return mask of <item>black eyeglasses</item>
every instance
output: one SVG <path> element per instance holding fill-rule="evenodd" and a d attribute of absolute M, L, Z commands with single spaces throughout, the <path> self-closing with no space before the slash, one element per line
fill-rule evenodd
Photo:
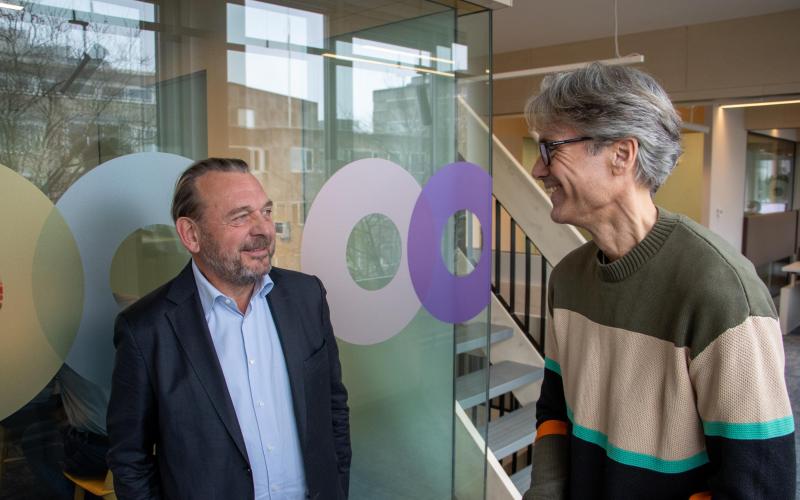
<path fill-rule="evenodd" d="M 558 146 L 571 143 L 593 140 L 593 137 L 580 137 L 570 139 L 555 141 L 540 141 L 539 144 L 540 155 L 545 166 L 549 166 L 551 162 L 551 153 Z"/>

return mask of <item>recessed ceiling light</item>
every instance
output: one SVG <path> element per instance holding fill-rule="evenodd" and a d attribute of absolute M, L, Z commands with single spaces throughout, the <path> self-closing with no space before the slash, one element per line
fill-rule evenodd
<path fill-rule="evenodd" d="M 639 54 L 632 54 L 632 55 L 596 61 L 590 61 L 575 63 L 553 66 L 535 68 L 497 73 L 493 74 L 493 80 L 499 80 L 564 72 L 577 70 L 588 66 L 593 62 L 598 62 L 605 65 L 625 65 L 643 63 L 645 59 L 643 55 Z"/>
<path fill-rule="evenodd" d="M 731 104 L 721 105 L 720 108 L 725 109 L 737 108 L 769 106 L 789 104 L 800 104 L 800 99 L 795 99 L 793 100 L 769 101 L 760 101 L 745 103 Z"/>

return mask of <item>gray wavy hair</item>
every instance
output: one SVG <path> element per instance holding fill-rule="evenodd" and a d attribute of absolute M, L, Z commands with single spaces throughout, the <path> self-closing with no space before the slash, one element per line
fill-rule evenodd
<path fill-rule="evenodd" d="M 587 67 L 575 71 L 549 75 L 543 79 L 540 94 L 529 99 L 525 107 L 525 116 L 531 130 L 538 130 L 545 126 L 565 126 L 575 129 L 581 134 L 595 139 L 589 147 L 592 154 L 614 141 L 629 137 L 637 139 L 639 146 L 636 168 L 636 180 L 654 194 L 670 174 L 682 152 L 680 136 L 682 121 L 663 88 L 649 75 L 633 68 L 622 66 L 609 66 L 598 63 L 593 63 Z"/>

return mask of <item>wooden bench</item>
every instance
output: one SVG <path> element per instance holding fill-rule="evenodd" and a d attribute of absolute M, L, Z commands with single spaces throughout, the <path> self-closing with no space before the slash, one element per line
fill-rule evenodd
<path fill-rule="evenodd" d="M 64 476 L 72 482 L 75 486 L 74 500 L 84 500 L 86 492 L 105 499 L 116 499 L 112 485 L 110 471 L 106 476 L 92 477 L 80 477 L 64 472 Z"/>

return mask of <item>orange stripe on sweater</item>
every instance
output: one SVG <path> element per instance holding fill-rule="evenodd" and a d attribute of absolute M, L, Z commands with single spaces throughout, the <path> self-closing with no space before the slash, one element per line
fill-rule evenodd
<path fill-rule="evenodd" d="M 541 423 L 538 428 L 536 438 L 537 441 L 543 437 L 550 435 L 567 435 L 567 424 L 565 421 L 555 420 L 548 420 Z"/>
<path fill-rule="evenodd" d="M 711 500 L 712 497 L 711 492 L 699 492 L 701 493 L 696 493 L 690 496 L 688 500 Z"/>

